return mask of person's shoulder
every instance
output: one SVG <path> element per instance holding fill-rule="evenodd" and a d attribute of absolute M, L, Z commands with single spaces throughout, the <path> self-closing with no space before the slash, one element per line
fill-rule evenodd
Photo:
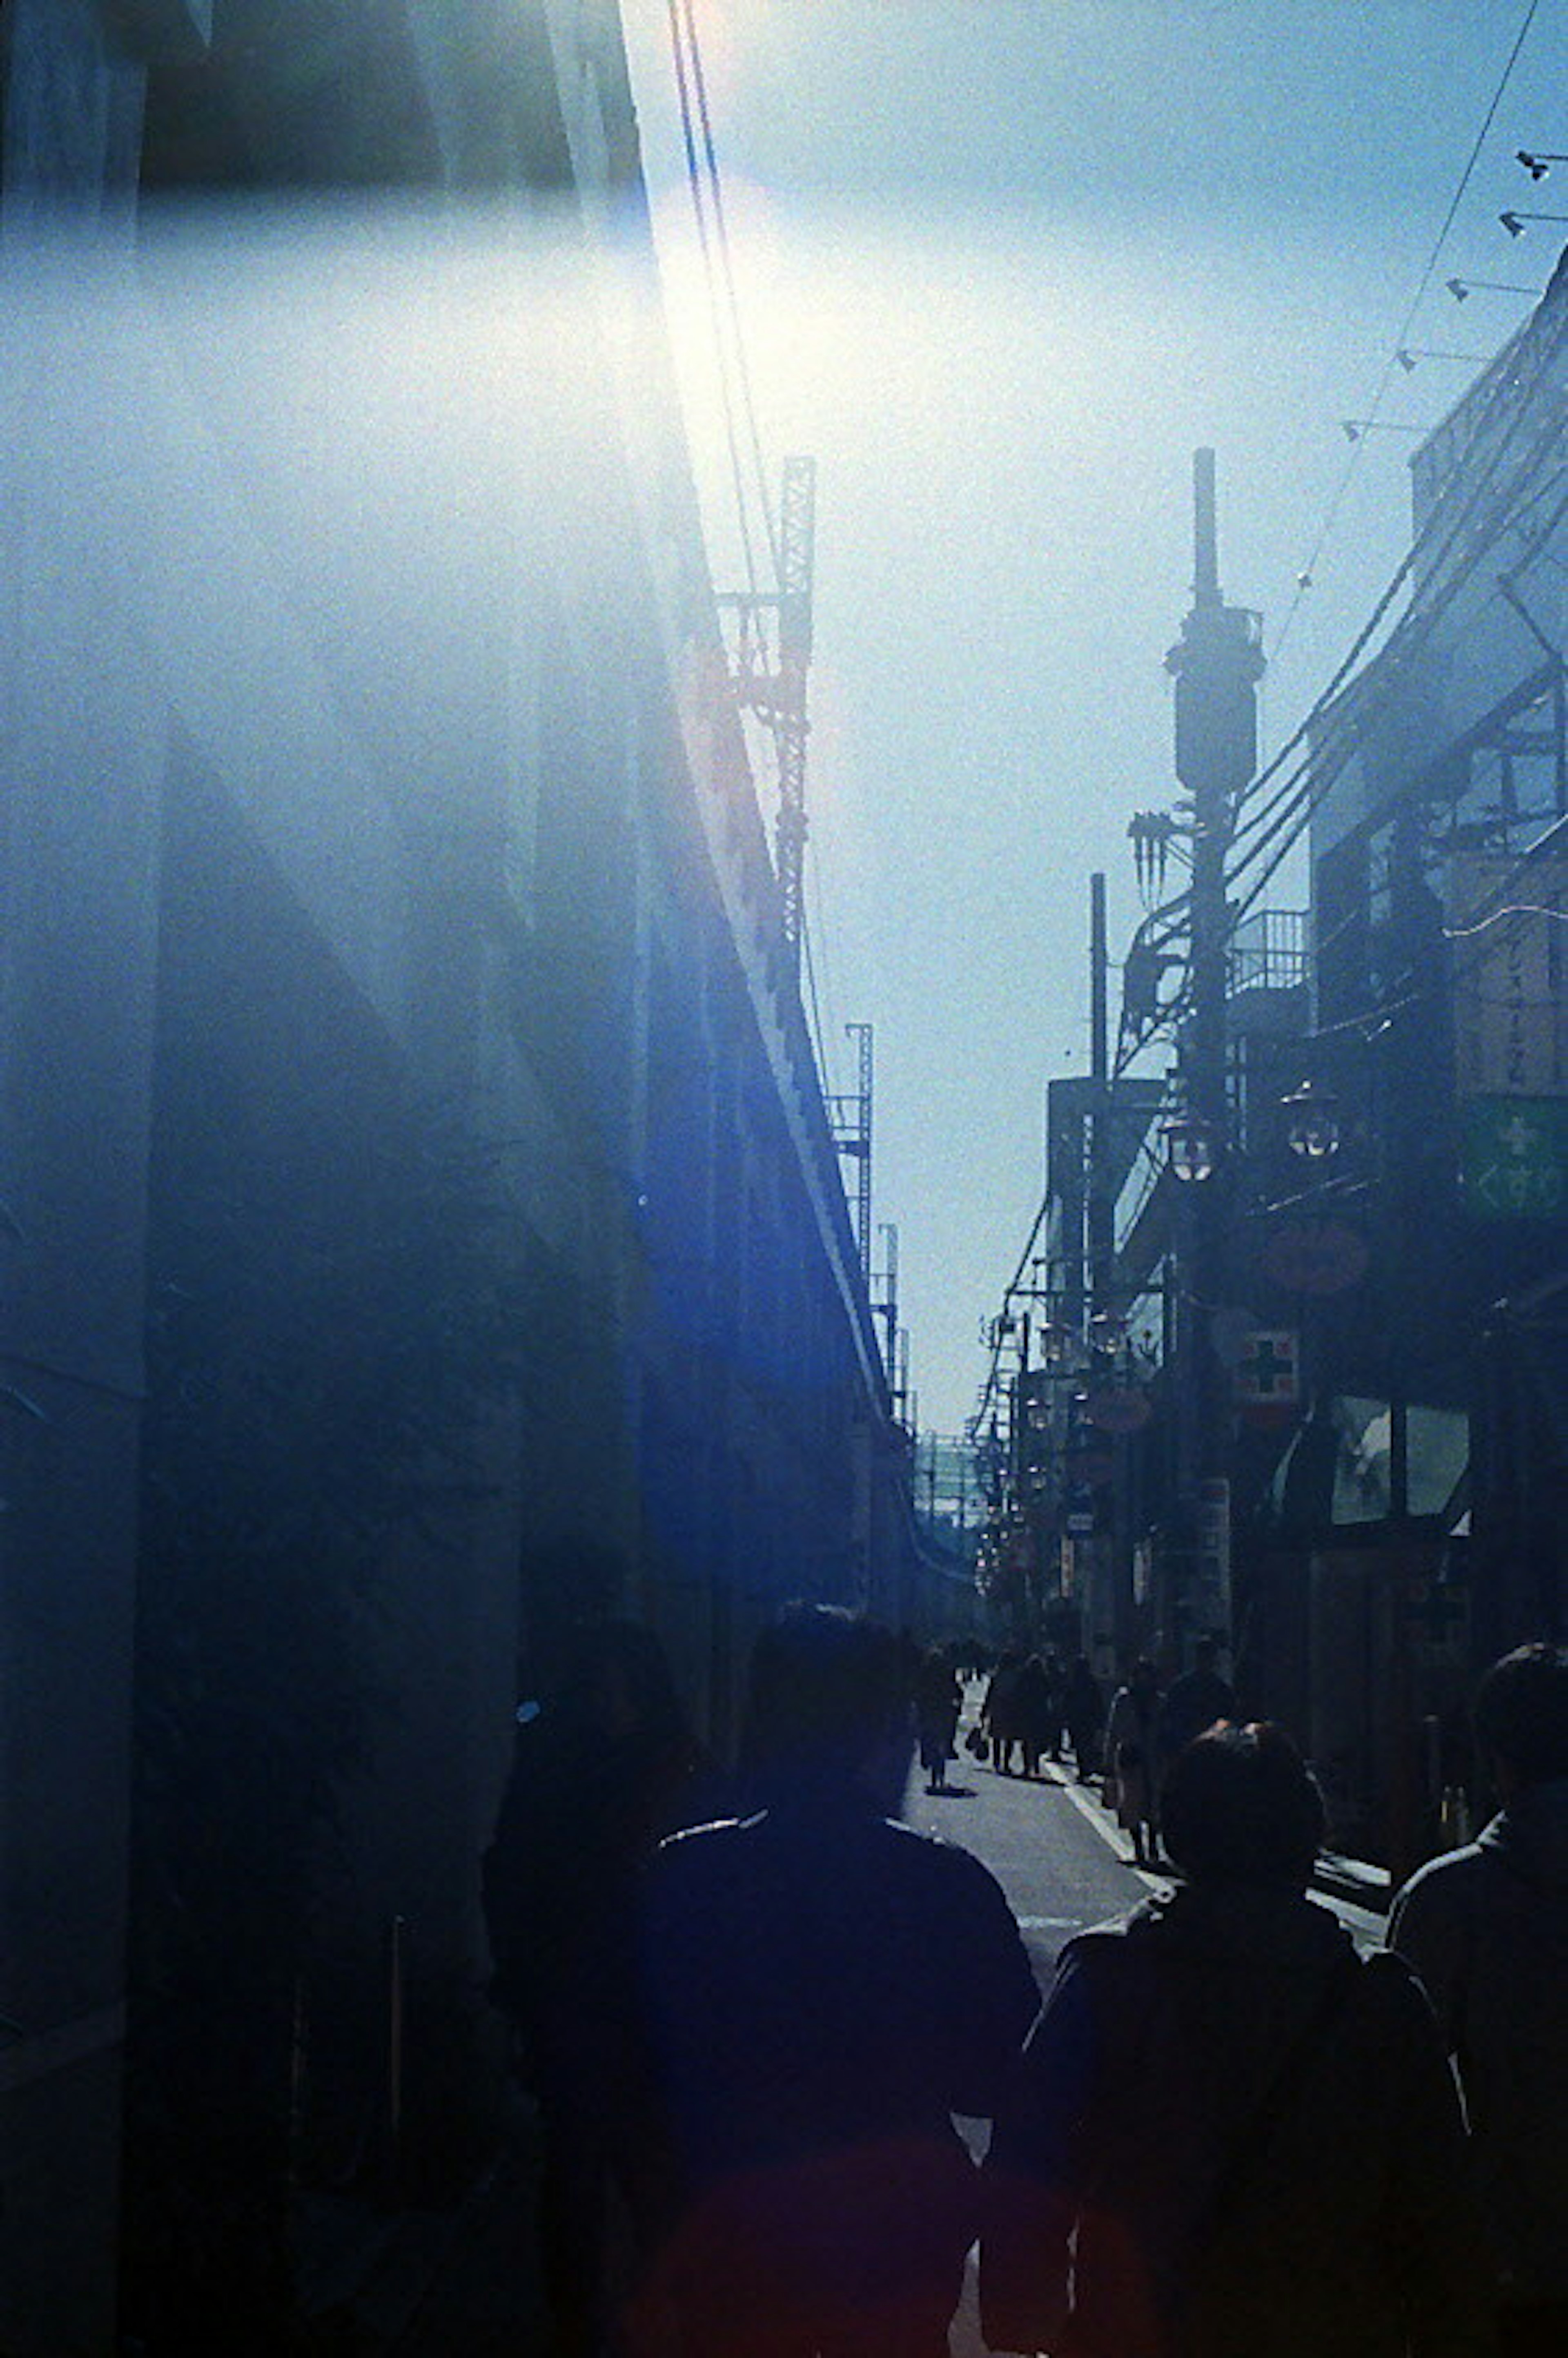
<path fill-rule="evenodd" d="M 659 1857 L 674 1859 L 708 1855 L 714 1845 L 725 1846 L 754 1831 L 762 1823 L 763 1813 L 756 1812 L 744 1816 L 733 1813 L 710 1818 L 677 1829 L 664 1836 L 658 1846 Z"/>
<path fill-rule="evenodd" d="M 872 1822 L 872 1839 L 881 1852 L 888 1872 L 960 1901 L 964 1896 L 989 1893 L 1002 1898 L 1001 1886 L 989 1866 L 963 1845 L 937 1833 L 912 1826 L 901 1820 L 883 1818 Z"/>
<path fill-rule="evenodd" d="M 989 1874 L 974 1855 L 957 1843 L 935 1832 L 913 1826 L 903 1820 L 890 1817 L 878 1817 L 866 1822 L 869 1837 L 873 1844 L 884 1849 L 888 1855 L 916 1869 L 924 1864 L 933 1874 L 962 1874 L 977 1867 L 983 1874 Z"/>
<path fill-rule="evenodd" d="M 1359 2016 L 1372 2052 L 1392 2059 L 1396 2054 L 1417 2055 L 1439 2041 L 1438 2025 L 1433 1998 L 1417 1967 L 1397 1950 L 1383 1947 L 1360 1955 L 1354 1981 L 1353 2015 Z"/>
<path fill-rule="evenodd" d="M 1481 1844 L 1475 1842 L 1431 1858 L 1415 1870 L 1394 1897 L 1390 1920 L 1465 1909 L 1485 1890 L 1489 1876 L 1487 1853 Z"/>
<path fill-rule="evenodd" d="M 1077 1931 L 1064 1946 L 1058 1957 L 1058 1974 L 1078 1974 L 1097 1978 L 1119 1977 L 1149 1970 L 1150 1957 L 1162 1951 L 1164 1907 L 1156 1899 L 1146 1899 L 1124 1913 Z"/>
<path fill-rule="evenodd" d="M 663 1885 L 722 1871 L 727 1863 L 741 1855 L 750 1846 L 747 1837 L 761 1819 L 731 1816 L 713 1819 L 670 1832 L 659 1842 L 649 1866 L 650 1877 Z"/>

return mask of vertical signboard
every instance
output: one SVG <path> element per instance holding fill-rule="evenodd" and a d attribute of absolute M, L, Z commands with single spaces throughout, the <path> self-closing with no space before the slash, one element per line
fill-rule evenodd
<path fill-rule="evenodd" d="M 1568 1207 L 1568 859 L 1558 857 L 1524 863 L 1497 855 L 1469 854 L 1454 861 L 1454 995 L 1456 1090 L 1461 1109 L 1461 1186 L 1466 1206 L 1476 1217 L 1491 1219 L 1561 1216 Z"/>

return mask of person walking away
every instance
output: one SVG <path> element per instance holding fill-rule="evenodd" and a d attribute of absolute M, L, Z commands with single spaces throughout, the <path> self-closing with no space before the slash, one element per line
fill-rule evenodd
<path fill-rule="evenodd" d="M 1054 1715 L 1054 1698 L 1049 1672 L 1040 1654 L 1033 1654 L 1021 1665 L 1013 1695 L 1013 1711 L 1023 1776 L 1033 1779 L 1040 1775 L 1044 1758 L 1051 1744 Z"/>
<path fill-rule="evenodd" d="M 1559 2358 L 1568 2352 L 1568 1650 L 1538 1642 L 1519 1648 L 1492 1666 L 1476 1690 L 1473 1718 L 1476 1751 L 1502 1807 L 1476 1841 L 1422 1866 L 1398 1895 L 1390 1913 L 1387 1940 L 1416 1970 L 1428 1990 L 1462 2084 L 1474 2146 L 1476 2180 L 1497 2271 L 1499 2345 L 1505 2358 Z"/>
<path fill-rule="evenodd" d="M 1087 1782 L 1100 1763 L 1106 1707 L 1100 1686 L 1086 1657 L 1080 1653 L 1068 1669 L 1064 1693 L 1064 1716 L 1074 1759 L 1076 1775 L 1080 1782 Z"/>
<path fill-rule="evenodd" d="M 1361 1961 L 1334 1915 L 1304 1896 L 1324 1823 L 1321 1798 L 1288 1737 L 1260 1725 L 1216 1727 L 1182 1753 L 1169 1779 L 1166 1838 L 1185 1886 L 1068 1943 L 994 2131 L 986 2162 L 979 2277 L 982 2329 L 989 2348 L 1112 2358 L 1491 2358 L 1489 2304 L 1478 2225 L 1467 2207 L 1462 2114 L 1429 2006 L 1412 1974 L 1384 1952 Z"/>
<path fill-rule="evenodd" d="M 1152 1660 L 1141 1656 L 1132 1665 L 1127 1679 L 1113 1697 L 1106 1728 L 1105 1758 L 1111 1801 L 1123 1831 L 1130 1834 L 1134 1865 L 1152 1866 L 1157 1863 L 1157 1784 L 1155 1742 L 1161 1699 L 1157 1671 Z"/>
<path fill-rule="evenodd" d="M 1218 1722 L 1235 1717 L 1236 1695 L 1230 1682 L 1220 1673 L 1217 1665 L 1218 1645 L 1215 1637 L 1205 1632 L 1194 1641 L 1192 1667 L 1173 1680 L 1162 1700 L 1156 1734 L 1156 1746 L 1162 1779 L 1184 1747 Z"/>
<path fill-rule="evenodd" d="M 944 1648 L 931 1647 L 922 1659 L 916 1677 L 914 1694 L 917 1741 L 920 1762 L 925 1773 L 927 1794 L 939 1794 L 947 1790 L 947 1762 L 953 1755 L 962 1704 L 962 1693 L 951 1660 Z"/>
<path fill-rule="evenodd" d="M 911 1762 L 909 1714 L 896 1651 L 887 1631 L 834 1607 L 795 1605 L 759 1639 L 751 1668 L 751 1751 L 763 1807 L 754 1817 L 686 1833 L 663 1845 L 647 1878 L 642 1919 L 645 2280 L 627 2332 L 633 2353 L 654 2351 L 673 2324 L 684 2358 L 946 2358 L 948 2328 L 979 2222 L 977 2174 L 952 2116 L 995 2113 L 1039 2001 L 1019 1929 L 994 1877 L 970 1855 L 892 1821 Z"/>
<path fill-rule="evenodd" d="M 1012 1753 L 1019 1741 L 1017 1694 L 1023 1658 L 1014 1650 L 1003 1650 L 989 1679 L 980 1712 L 980 1723 L 989 1740 L 992 1765 L 1002 1774 L 1011 1774 Z"/>
<path fill-rule="evenodd" d="M 640 1871 L 666 1833 L 718 1812 L 729 1798 L 687 1724 L 664 1651 L 654 1631 L 630 1621 L 605 1617 L 569 1632 L 543 1702 L 520 1711 L 512 1770 L 481 1870 L 482 1898 L 494 1970 L 489 1994 L 513 2024 L 520 2080 L 537 2104 L 542 2144 L 537 2216 L 540 2256 L 555 2339 L 552 2358 L 598 2358 L 605 2331 L 602 2261 L 611 2155 L 612 2060 L 624 2043 L 632 1988 L 632 1931 Z"/>

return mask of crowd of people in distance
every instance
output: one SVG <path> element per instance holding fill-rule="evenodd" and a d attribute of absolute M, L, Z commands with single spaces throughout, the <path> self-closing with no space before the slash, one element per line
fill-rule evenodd
<path fill-rule="evenodd" d="M 1308 1890 L 1325 1825 L 1318 1788 L 1287 1735 L 1241 1721 L 1209 1649 L 1162 1695 L 1151 1664 L 1135 1666 L 1106 1710 L 1085 1665 L 1039 1662 L 1054 1699 L 1024 1730 L 1007 1713 L 1040 1685 L 997 1665 L 981 1712 L 996 1767 L 1030 1775 L 1066 1742 L 1082 1774 L 1103 1766 L 1140 1859 L 1165 1855 L 1170 1880 L 1121 1919 L 1069 1940 L 1043 1999 L 1007 1898 L 979 1859 L 899 1820 L 915 1746 L 931 1791 L 945 1790 L 963 1694 L 950 1657 L 912 1661 L 892 1633 L 835 1607 L 793 1606 L 760 1638 L 752 1664 L 744 1757 L 727 1777 L 695 1745 L 650 1634 L 608 1619 L 582 1632 L 541 1706 L 520 1714 L 514 1774 L 483 1870 L 498 2003 L 509 2013 L 545 2140 L 538 2226 L 558 2358 L 945 2358 L 968 2256 L 978 2243 L 980 2326 L 992 2351 L 1115 2358 L 1565 2358 L 1568 2339 L 1568 1649 L 1525 1646 L 1490 1671 L 1475 1701 L 1475 1742 L 1498 1808 L 1476 1843 L 1427 1864 L 1395 1898 L 1385 1946 L 1365 1955 Z M 979 2161 L 957 2124 L 990 2124 Z"/>
<path fill-rule="evenodd" d="M 1160 1864 L 1159 1795 L 1167 1769 L 1186 1743 L 1235 1710 L 1234 1691 L 1217 1669 L 1215 1638 L 1201 1634 L 1194 1643 L 1192 1665 L 1162 1693 L 1155 1663 L 1139 1657 L 1107 1704 L 1098 1681 L 1084 1655 L 1065 1667 L 1053 1651 L 1027 1656 L 1004 1650 L 990 1674 L 978 1718 L 985 1756 L 1001 1774 L 1037 1778 L 1045 1761 L 1061 1762 L 1068 1752 L 1079 1780 L 1103 1776 L 1106 1796 L 1131 1843 L 1133 1863 L 1152 1867 Z"/>

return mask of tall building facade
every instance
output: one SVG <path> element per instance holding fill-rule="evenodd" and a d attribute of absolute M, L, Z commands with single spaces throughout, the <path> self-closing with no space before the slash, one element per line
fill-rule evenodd
<path fill-rule="evenodd" d="M 200 2072 L 232 2062 L 291 2185 L 388 2138 L 403 2170 L 460 2171 L 430 2125 L 454 2110 L 435 2059 L 483 2032 L 477 1864 L 506 1767 L 514 1713 L 570 1621 L 612 1604 L 661 1629 L 699 1724 L 727 1744 L 748 1639 L 784 1595 L 841 1598 L 907 1618 L 915 1559 L 907 1477 L 719 632 L 657 304 L 624 55 L 610 0 L 336 0 L 306 13 L 265 0 L 14 0 L 6 17 L 0 250 L 5 853 L 0 875 L 0 2344 L 26 2358 L 109 2349 L 116 2325 L 200 2332 L 202 2299 L 168 2226 L 193 2176 L 222 2190 L 232 2157 L 203 2138 Z M 275 2258 L 238 2231 L 212 2264 L 265 2303 Z"/>

